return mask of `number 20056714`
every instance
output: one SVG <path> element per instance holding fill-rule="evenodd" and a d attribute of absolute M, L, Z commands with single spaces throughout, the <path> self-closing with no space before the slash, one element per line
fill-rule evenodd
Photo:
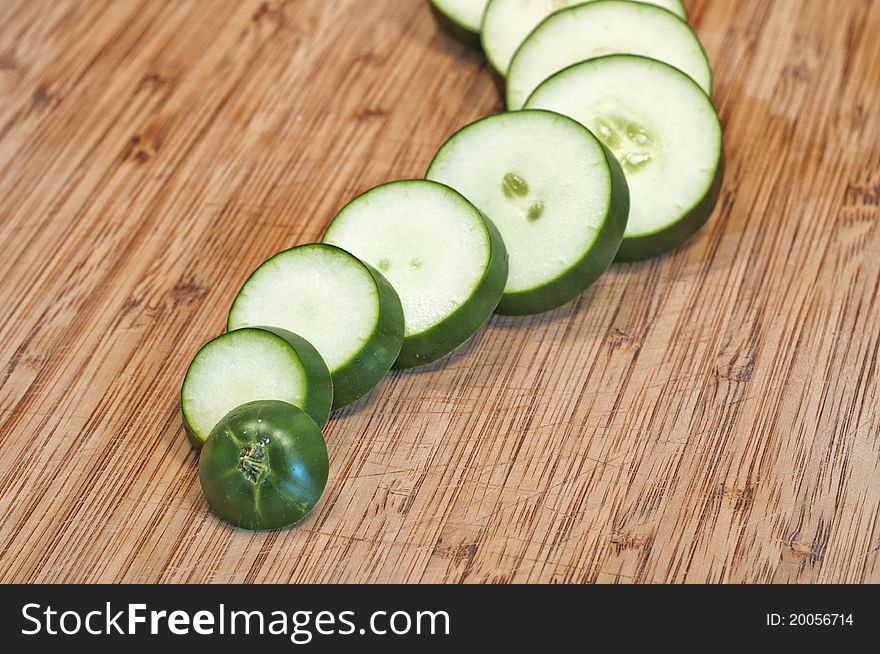
<path fill-rule="evenodd" d="M 845 627 L 854 625 L 853 613 L 792 613 L 788 614 L 768 613 L 766 616 L 766 622 L 767 626 L 840 626 Z"/>

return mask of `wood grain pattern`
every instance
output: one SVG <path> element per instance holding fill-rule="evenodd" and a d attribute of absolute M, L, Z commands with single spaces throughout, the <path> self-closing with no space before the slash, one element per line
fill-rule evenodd
<path fill-rule="evenodd" d="M 687 6 L 715 69 L 715 99 L 725 126 L 728 173 L 719 209 L 700 235 L 674 254 L 647 263 L 616 266 L 577 302 L 533 318 L 496 318 L 461 351 L 424 370 L 391 374 L 367 399 L 337 414 L 326 430 L 332 467 L 328 490 L 315 513 L 300 527 L 270 534 L 232 530 L 210 515 L 175 403 L 183 371 L 199 345 L 222 329 L 228 304 L 251 269 L 281 248 L 318 238 L 329 219 L 352 195 L 384 180 L 421 175 L 438 145 L 457 128 L 502 106 L 484 59 L 441 33 L 421 0 L 210 0 L 5 0 L 0 6 L 0 366 L 0 581 L 253 582 L 880 582 L 880 327 L 880 3 L 863 0 L 695 0 Z"/>

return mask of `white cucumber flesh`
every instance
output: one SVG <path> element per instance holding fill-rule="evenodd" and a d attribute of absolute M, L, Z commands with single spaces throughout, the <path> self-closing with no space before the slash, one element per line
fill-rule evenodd
<path fill-rule="evenodd" d="M 500 237 L 479 211 L 458 192 L 442 184 L 424 180 L 403 180 L 378 186 L 355 198 L 338 213 L 326 231 L 322 241 L 342 247 L 379 270 L 400 295 L 405 321 L 405 338 L 395 367 L 405 368 L 429 363 L 451 352 L 465 341 L 491 316 L 502 296 L 507 276 L 507 255 Z"/>
<path fill-rule="evenodd" d="M 531 32 L 546 18 L 555 12 L 581 3 L 585 0 L 490 0 L 484 15 L 481 31 L 481 40 L 484 52 L 495 70 L 502 75 L 506 75 L 513 54 Z M 652 4 L 672 12 L 682 19 L 687 20 L 687 12 L 681 0 L 639 0 L 647 4 Z"/>
<path fill-rule="evenodd" d="M 648 4 L 626 0 L 596 0 L 568 8 L 550 15 L 531 32 L 514 54 L 507 74 L 506 87 L 507 105 L 509 109 L 521 108 L 535 88 L 552 75 L 569 66 L 591 58 L 613 54 L 636 54 L 663 61 L 681 70 L 694 79 L 707 94 L 711 93 L 711 72 L 707 58 L 698 38 L 688 23 L 667 10 Z"/>
<path fill-rule="evenodd" d="M 440 148 L 429 168 L 426 177 L 457 189 L 486 215 L 500 231 L 509 255 L 509 273 L 505 292 L 497 311 L 501 313 L 535 313 L 566 304 L 592 283 L 612 262 L 625 229 L 628 201 L 625 181 L 616 161 L 587 129 L 570 118 L 547 111 L 520 111 L 489 116 L 461 129 Z"/>
<path fill-rule="evenodd" d="M 629 186 L 631 201 L 630 215 L 618 260 L 644 259 L 674 249 L 704 224 L 716 204 L 723 175 L 723 154 L 721 125 L 710 99 L 691 78 L 665 63 L 639 56 L 614 55 L 587 61 L 563 70 L 541 84 L 528 101 L 528 108 L 553 110 L 568 115 L 591 129 L 615 155 L 621 164 Z"/>
<path fill-rule="evenodd" d="M 186 427 L 194 446 L 200 448 L 216 424 L 231 410 L 245 403 L 257 400 L 280 400 L 304 409 L 320 427 L 326 423 L 332 405 L 332 387 L 329 371 L 317 352 L 305 341 L 292 334 L 282 335 L 258 328 L 247 328 L 226 333 L 210 341 L 199 350 L 188 368 L 181 390 L 181 407 Z"/>

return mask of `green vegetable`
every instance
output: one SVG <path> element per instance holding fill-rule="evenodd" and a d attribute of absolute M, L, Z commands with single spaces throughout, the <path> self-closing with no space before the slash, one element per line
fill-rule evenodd
<path fill-rule="evenodd" d="M 712 75 L 708 60 L 697 36 L 688 23 L 669 11 L 653 5 L 622 0 L 600 0 L 577 5 L 552 14 L 537 26 L 520 45 L 511 59 L 506 79 L 506 97 L 508 109 L 521 109 L 530 95 L 542 82 L 555 73 L 573 64 L 596 57 L 614 54 L 635 54 L 663 61 L 679 69 L 696 81 L 707 94 L 711 93 Z"/>
<path fill-rule="evenodd" d="M 238 293 L 229 312 L 227 327 L 232 330 L 250 326 L 285 329 L 300 335 L 314 345 L 326 363 L 332 377 L 334 409 L 347 405 L 371 390 L 389 370 L 400 352 L 404 333 L 404 318 L 399 296 L 382 274 L 343 249 L 327 244 L 305 244 L 282 252 L 268 259 L 254 271 Z"/>
<path fill-rule="evenodd" d="M 202 449 L 199 464 L 199 476 L 205 497 L 214 512 L 229 523 L 246 529 L 261 530 L 284 528 L 301 521 L 314 507 L 323 493 L 328 477 L 329 463 L 326 445 L 319 427 L 306 413 L 288 403 L 275 400 L 261 400 L 245 404 L 231 411 L 216 425 Z"/>
<path fill-rule="evenodd" d="M 498 229 L 509 254 L 509 270 L 505 290 L 496 312 L 504 314 L 532 314 L 559 307 L 579 295 L 607 269 L 618 251 L 626 225 L 629 202 L 626 182 L 617 162 L 590 131 L 573 119 L 549 111 L 518 111 L 489 116 L 462 128 L 439 149 L 425 177 L 455 188 L 484 213 Z"/>
<path fill-rule="evenodd" d="M 194 357 L 186 373 L 181 391 L 181 408 L 184 421 L 193 446 L 200 449 L 217 422 L 232 409 L 247 402 L 262 399 L 275 399 L 288 402 L 303 409 L 322 427 L 326 422 L 331 409 L 333 394 L 329 370 L 315 348 L 304 339 L 288 331 L 275 328 L 246 328 L 226 333 L 206 343 Z"/>
<path fill-rule="evenodd" d="M 405 180 L 380 185 L 355 198 L 338 213 L 323 237 L 323 241 L 344 248 L 381 271 L 398 293 L 403 307 L 406 329 L 402 348 L 395 364 L 395 368 L 407 368 L 430 363 L 451 352 L 474 334 L 488 319 L 499 303 L 507 280 L 507 253 L 499 233 L 480 212 L 458 192 L 442 184 L 424 180 Z"/>
<path fill-rule="evenodd" d="M 568 115 L 591 129 L 615 155 L 620 162 L 630 191 L 631 206 L 624 238 L 616 257 L 617 261 L 639 260 L 659 255 L 680 245 L 699 229 L 711 215 L 719 196 L 723 175 L 723 154 L 721 125 L 710 99 L 693 80 L 676 68 L 659 61 L 635 55 L 609 55 L 576 64 L 546 79 L 529 99 L 526 106 L 556 111 Z"/>

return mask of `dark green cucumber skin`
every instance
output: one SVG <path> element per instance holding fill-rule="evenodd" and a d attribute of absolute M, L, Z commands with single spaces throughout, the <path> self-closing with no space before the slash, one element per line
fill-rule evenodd
<path fill-rule="evenodd" d="M 380 272 L 365 262 L 361 262 L 371 273 L 377 288 L 380 304 L 379 318 L 374 331 L 369 340 L 369 345 L 350 360 L 331 374 L 334 392 L 333 409 L 339 409 L 357 400 L 374 388 L 389 371 L 400 353 L 404 336 L 404 314 L 398 294 Z"/>
<path fill-rule="evenodd" d="M 467 46 L 478 50 L 482 49 L 479 32 L 473 32 L 456 22 L 450 17 L 445 14 L 432 2 L 428 0 L 428 3 L 435 18 L 443 30 L 459 42 Z"/>
<path fill-rule="evenodd" d="M 419 334 L 405 338 L 401 351 L 394 365 L 396 369 L 411 368 L 433 362 L 452 352 L 466 341 L 481 327 L 488 321 L 502 297 L 508 274 L 508 254 L 500 233 L 488 217 L 483 215 L 490 241 L 490 256 L 488 265 L 475 293 L 459 308 L 439 324 Z"/>
<path fill-rule="evenodd" d="M 194 430 L 188 420 L 186 413 L 183 408 L 183 388 L 181 388 L 180 398 L 178 403 L 179 405 L 183 424 L 190 443 L 197 452 L 201 450 L 203 443 L 203 441 L 197 437 Z M 188 374 L 189 368 L 184 376 L 184 381 L 186 378 L 186 374 Z"/>
<path fill-rule="evenodd" d="M 198 438 L 188 421 L 185 413 L 182 408 L 182 402 L 181 405 L 181 414 L 186 433 L 191 444 L 196 451 L 200 451 L 204 443 L 205 442 Z"/>
<path fill-rule="evenodd" d="M 713 212 L 719 198 L 723 183 L 725 167 L 725 158 L 722 144 L 721 154 L 714 178 L 705 195 L 678 221 L 663 230 L 637 237 L 624 239 L 614 261 L 621 262 L 630 262 L 648 259 L 670 252 L 685 242 L 706 223 Z"/>
<path fill-rule="evenodd" d="M 191 444 L 196 451 L 200 451 L 203 445 L 203 442 L 197 438 L 188 423 L 186 419 L 185 414 L 183 414 L 183 420 L 185 428 L 185 431 Z"/>
<path fill-rule="evenodd" d="M 288 330 L 276 327 L 262 326 L 258 328 L 274 333 L 287 341 L 299 355 L 305 369 L 307 377 L 307 396 L 301 408 L 307 414 L 323 429 L 327 422 L 332 409 L 334 392 L 330 372 L 324 360 L 316 348 L 304 338 Z"/>
<path fill-rule="evenodd" d="M 303 520 L 320 500 L 329 477 L 329 459 L 325 441 L 320 429 L 305 412 L 290 404 L 274 400 L 259 400 L 244 404 L 232 410 L 214 427 L 201 453 L 199 464 L 199 477 L 205 499 L 218 516 L 236 527 L 252 530 L 270 530 L 288 527 Z M 253 482 L 241 472 L 242 448 L 259 442 L 265 444 L 268 470 L 264 479 Z"/>
<path fill-rule="evenodd" d="M 594 243 L 579 261 L 561 275 L 541 286 L 520 292 L 504 294 L 495 312 L 507 315 L 522 315 L 539 313 L 560 307 L 578 296 L 604 273 L 614 260 L 622 241 L 627 222 L 630 204 L 628 187 L 622 169 L 614 156 L 604 145 L 600 143 L 610 170 L 611 189 L 609 204 L 605 220 Z"/>

